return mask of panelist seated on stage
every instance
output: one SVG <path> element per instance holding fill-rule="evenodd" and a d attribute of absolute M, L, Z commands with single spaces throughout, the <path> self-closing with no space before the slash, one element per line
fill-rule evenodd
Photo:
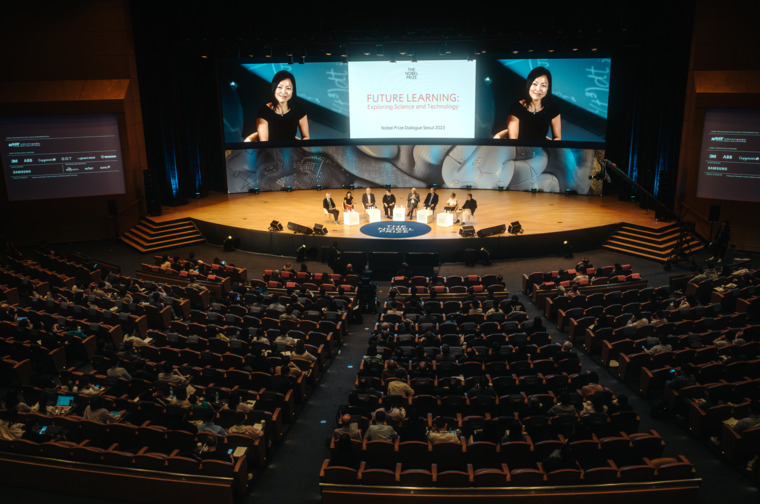
<path fill-rule="evenodd" d="M 444 207 L 444 212 L 448 213 L 452 213 L 458 211 L 458 203 L 456 197 L 456 193 L 452 192 L 450 197 L 448 198 Z M 455 223 L 459 222 L 458 217 Z"/>
<path fill-rule="evenodd" d="M 345 196 L 343 202 L 343 207 L 344 211 L 352 211 L 353 209 L 353 197 L 351 191 L 348 191 Z"/>
<path fill-rule="evenodd" d="M 452 192 L 450 197 L 447 199 L 446 204 L 444 207 L 444 211 L 447 212 L 453 212 L 457 210 L 458 204 L 456 197 L 456 194 Z"/>
<path fill-rule="evenodd" d="M 326 212 L 332 215 L 336 224 L 340 222 L 338 220 L 339 214 L 339 210 L 337 209 L 335 204 L 331 197 L 331 193 L 326 193 L 325 197 L 323 200 L 323 207 Z"/>
<path fill-rule="evenodd" d="M 472 216 L 474 216 L 475 211 L 477 208 L 477 201 L 473 198 L 471 193 L 468 193 L 465 201 L 462 206 L 460 210 L 462 214 L 462 221 L 468 219 Z"/>
<path fill-rule="evenodd" d="M 362 203 L 364 207 L 365 211 L 372 208 L 376 208 L 376 202 L 374 194 L 371 191 L 369 187 L 367 187 L 365 192 L 362 196 Z"/>
<path fill-rule="evenodd" d="M 417 192 L 415 188 L 412 188 L 407 197 L 408 217 L 411 218 L 413 213 L 416 209 L 419 204 L 420 200 L 420 196 Z"/>
<path fill-rule="evenodd" d="M 383 207 L 385 214 L 386 218 L 392 218 L 394 209 L 396 204 L 396 200 L 395 195 L 393 195 L 390 189 L 387 189 L 382 201 L 383 203 Z"/>
<path fill-rule="evenodd" d="M 439 201 L 439 197 L 437 193 L 436 195 L 435 188 L 431 187 L 429 193 L 427 194 L 423 204 L 425 209 L 430 210 L 434 212 L 437 205 Z"/>

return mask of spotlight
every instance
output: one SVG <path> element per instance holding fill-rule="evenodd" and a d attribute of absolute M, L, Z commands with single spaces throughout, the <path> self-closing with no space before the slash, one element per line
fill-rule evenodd
<path fill-rule="evenodd" d="M 531 187 L 530 192 L 534 194 L 538 192 L 538 189 L 535 187 Z"/>
<path fill-rule="evenodd" d="M 498 187 L 498 191 L 501 192 L 505 191 L 506 189 L 503 184 L 499 184 Z"/>
<path fill-rule="evenodd" d="M 490 260 L 491 255 L 489 251 L 485 248 L 481 248 L 480 250 L 481 258 L 483 265 L 487 266 L 491 265 L 491 258 Z"/>
<path fill-rule="evenodd" d="M 392 189 L 391 188 L 391 184 L 385 184 L 385 188 L 388 190 Z"/>
<path fill-rule="evenodd" d="M 282 231 L 283 227 L 281 223 L 278 222 L 280 221 L 274 220 L 270 223 L 269 227 L 269 231 L 271 232 L 275 232 Z"/>
<path fill-rule="evenodd" d="M 306 251 L 307 249 L 305 244 L 301 244 L 298 248 L 296 252 L 296 261 L 300 262 L 304 262 L 305 260 Z"/>
<path fill-rule="evenodd" d="M 260 188 L 258 187 L 252 187 L 254 188 L 249 188 L 248 192 L 254 194 L 259 194 L 260 192 Z"/>
<path fill-rule="evenodd" d="M 313 233 L 318 236 L 322 236 L 327 234 L 328 232 L 327 228 L 325 228 L 322 224 L 316 223 L 315 224 L 313 228 Z"/>
<path fill-rule="evenodd" d="M 233 238 L 230 234 L 223 242 L 223 250 L 226 252 L 230 252 L 232 251 L 239 246 L 240 240 L 236 238 Z"/>
<path fill-rule="evenodd" d="M 315 187 L 315 190 L 319 192 L 320 191 L 321 191 L 323 186 L 321 184 L 317 184 Z"/>
<path fill-rule="evenodd" d="M 472 190 L 472 184 L 467 184 L 466 186 L 465 184 L 465 189 L 469 191 Z"/>
<path fill-rule="evenodd" d="M 561 247 L 563 256 L 566 258 L 572 258 L 573 256 L 573 249 L 572 244 L 568 240 L 564 240 Z"/>
<path fill-rule="evenodd" d="M 519 221 L 515 221 L 511 223 L 510 224 L 508 228 L 508 233 L 511 234 L 517 235 L 518 234 L 522 234 L 524 231 Z"/>
<path fill-rule="evenodd" d="M 292 192 L 293 189 L 292 186 L 288 185 L 284 187 L 284 190 L 288 192 Z"/>
<path fill-rule="evenodd" d="M 565 189 L 565 194 L 568 195 L 576 195 L 578 194 L 577 190 L 567 188 L 569 189 Z"/>
<path fill-rule="evenodd" d="M 427 187 L 428 189 L 433 188 L 437 190 L 438 188 L 438 184 L 434 183 L 430 184 L 428 184 Z"/>

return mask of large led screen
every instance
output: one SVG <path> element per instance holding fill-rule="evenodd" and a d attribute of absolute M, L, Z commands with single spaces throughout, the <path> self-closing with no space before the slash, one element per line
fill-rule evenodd
<path fill-rule="evenodd" d="M 243 143 L 254 142 L 256 146 L 300 145 L 305 138 L 312 144 L 338 143 L 346 145 L 389 140 L 412 143 L 416 140 L 444 139 L 473 144 L 545 145 L 549 140 L 603 147 L 606 138 L 607 110 L 610 92 L 611 59 L 605 58 L 562 58 L 508 59 L 486 56 L 471 60 L 426 60 L 414 61 L 277 63 L 237 59 L 224 61 L 219 65 L 224 138 L 228 148 L 247 148 Z M 533 82 L 544 86 L 537 94 L 530 94 Z"/>

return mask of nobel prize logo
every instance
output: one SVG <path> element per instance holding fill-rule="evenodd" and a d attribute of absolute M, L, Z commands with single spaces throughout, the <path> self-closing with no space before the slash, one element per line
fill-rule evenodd
<path fill-rule="evenodd" d="M 363 234 L 375 237 L 382 238 L 407 238 L 421 236 L 430 232 L 431 228 L 427 224 L 408 221 L 400 222 L 372 223 L 364 225 L 360 230 Z"/>

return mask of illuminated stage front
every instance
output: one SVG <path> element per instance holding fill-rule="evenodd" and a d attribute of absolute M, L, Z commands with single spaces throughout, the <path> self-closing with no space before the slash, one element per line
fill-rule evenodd
<path fill-rule="evenodd" d="M 407 238 L 372 237 L 361 232 L 362 226 L 367 224 L 367 217 L 359 207 L 360 218 L 358 225 L 345 225 L 341 214 L 338 225 L 326 217 L 322 208 L 323 192 L 301 190 L 290 192 L 283 191 L 254 194 L 215 194 L 179 207 L 164 207 L 162 215 L 153 219 L 158 222 L 184 218 L 192 219 L 209 242 L 219 244 L 229 235 L 240 240 L 239 249 L 268 254 L 294 256 L 301 245 L 318 249 L 336 242 L 342 250 L 373 252 L 436 252 L 444 263 L 463 261 L 465 249 L 487 248 L 492 259 L 520 258 L 559 253 L 563 241 L 568 240 L 576 251 L 598 248 L 622 222 L 655 228 L 667 225 L 656 221 L 654 211 L 641 209 L 637 205 L 611 197 L 586 196 L 508 191 L 472 190 L 473 198 L 479 203 L 472 224 L 476 231 L 518 221 L 525 233 L 518 235 L 501 234 L 482 238 L 477 236 L 468 238 L 459 236 L 460 225 L 439 226 L 434 218 L 429 224 L 431 231 L 419 237 Z M 312 229 L 316 223 L 323 225 L 328 232 L 323 236 L 296 234 L 286 228 L 289 221 Z M 443 203 L 453 191 L 461 205 L 466 195 L 464 190 L 441 190 L 438 195 Z M 406 202 L 407 188 L 393 188 L 399 203 Z M 280 221 L 284 229 L 279 232 L 267 231 L 272 220 Z M 340 209 L 344 191 L 332 190 L 333 199 Z M 376 199 L 380 199 L 383 190 L 375 189 Z M 355 199 L 360 198 L 360 192 L 356 191 Z M 392 222 L 384 217 L 381 222 Z M 437 212 L 443 210 L 440 203 Z"/>

